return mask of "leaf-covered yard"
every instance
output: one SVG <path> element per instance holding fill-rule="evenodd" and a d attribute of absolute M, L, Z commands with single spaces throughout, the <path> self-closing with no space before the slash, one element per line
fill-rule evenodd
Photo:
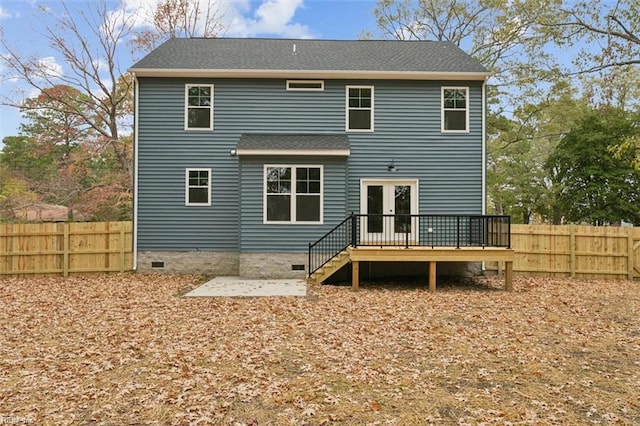
<path fill-rule="evenodd" d="M 515 292 L 500 291 L 500 280 L 483 280 L 478 284 L 445 285 L 432 295 L 421 284 L 364 286 L 358 293 L 347 287 L 313 287 L 307 298 L 184 299 L 181 295 L 201 282 L 199 277 L 124 274 L 65 278 L 0 279 L 0 420 L 52 424 L 234 424 L 241 425 L 334 424 L 640 424 L 640 283 L 515 278 Z"/>

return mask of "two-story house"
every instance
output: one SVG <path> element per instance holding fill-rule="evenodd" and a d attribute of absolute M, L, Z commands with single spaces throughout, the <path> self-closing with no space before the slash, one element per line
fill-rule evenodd
<path fill-rule="evenodd" d="M 335 255 L 324 252 L 344 250 L 340 242 L 308 247 L 336 227 L 326 240 L 356 238 L 359 246 L 447 247 L 496 246 L 486 239 L 495 233 L 496 224 L 485 221 L 485 92 L 488 70 L 452 43 L 423 41 L 351 41 L 211 38 L 169 40 L 134 65 L 130 70 L 135 76 L 135 155 L 134 232 L 135 270 L 142 271 L 199 273 L 253 277 L 303 277 Z"/>

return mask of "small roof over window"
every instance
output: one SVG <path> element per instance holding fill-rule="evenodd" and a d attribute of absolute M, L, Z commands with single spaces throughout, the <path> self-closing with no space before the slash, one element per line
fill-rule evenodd
<path fill-rule="evenodd" d="M 290 155 L 335 156 L 350 156 L 350 146 L 348 136 L 344 135 L 322 134 L 242 134 L 236 148 L 236 155 Z"/>

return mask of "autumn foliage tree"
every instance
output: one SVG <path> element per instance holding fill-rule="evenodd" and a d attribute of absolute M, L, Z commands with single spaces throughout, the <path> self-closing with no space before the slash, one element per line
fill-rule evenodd
<path fill-rule="evenodd" d="M 66 104 L 67 111 L 74 113 L 79 121 L 94 132 L 96 141 L 102 148 L 111 150 L 117 159 L 123 172 L 131 176 L 132 165 L 129 160 L 128 148 L 120 136 L 123 113 L 121 107 L 131 95 L 131 79 L 122 78 L 124 71 L 120 66 L 120 55 L 124 38 L 131 33 L 134 22 L 134 18 L 122 12 L 110 10 L 106 1 L 92 2 L 91 6 L 71 11 L 64 0 L 55 11 L 43 7 L 42 12 L 54 23 L 46 25 L 42 30 L 50 47 L 64 60 L 66 69 L 57 69 L 41 58 L 23 55 L 4 39 L 0 42 L 5 54 L 0 56 L 6 72 L 41 93 L 45 93 L 45 89 L 62 85 L 72 87 L 85 95 L 83 108 L 78 108 L 74 102 Z M 4 99 L 6 103 L 22 109 L 22 99 Z M 87 42 L 88 32 L 98 41 L 91 44 Z M 69 101 L 63 97 L 55 100 L 61 104 Z"/>

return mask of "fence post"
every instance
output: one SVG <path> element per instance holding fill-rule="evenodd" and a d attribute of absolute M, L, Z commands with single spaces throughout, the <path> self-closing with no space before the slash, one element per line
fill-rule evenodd
<path fill-rule="evenodd" d="M 575 225 L 571 224 L 570 227 L 570 240 L 569 244 L 570 258 L 570 276 L 575 279 L 576 271 L 576 252 Z"/>
<path fill-rule="evenodd" d="M 627 233 L 627 257 L 628 281 L 634 281 L 634 245 L 633 228 L 625 228 Z"/>
<path fill-rule="evenodd" d="M 125 264 L 125 234 L 124 227 L 123 223 L 120 223 L 120 239 L 119 243 L 120 255 L 120 272 L 122 273 L 124 272 Z"/>
<path fill-rule="evenodd" d="M 69 277 L 69 263 L 70 237 L 69 226 L 70 226 L 68 222 L 64 222 L 63 225 L 63 277 Z"/>

